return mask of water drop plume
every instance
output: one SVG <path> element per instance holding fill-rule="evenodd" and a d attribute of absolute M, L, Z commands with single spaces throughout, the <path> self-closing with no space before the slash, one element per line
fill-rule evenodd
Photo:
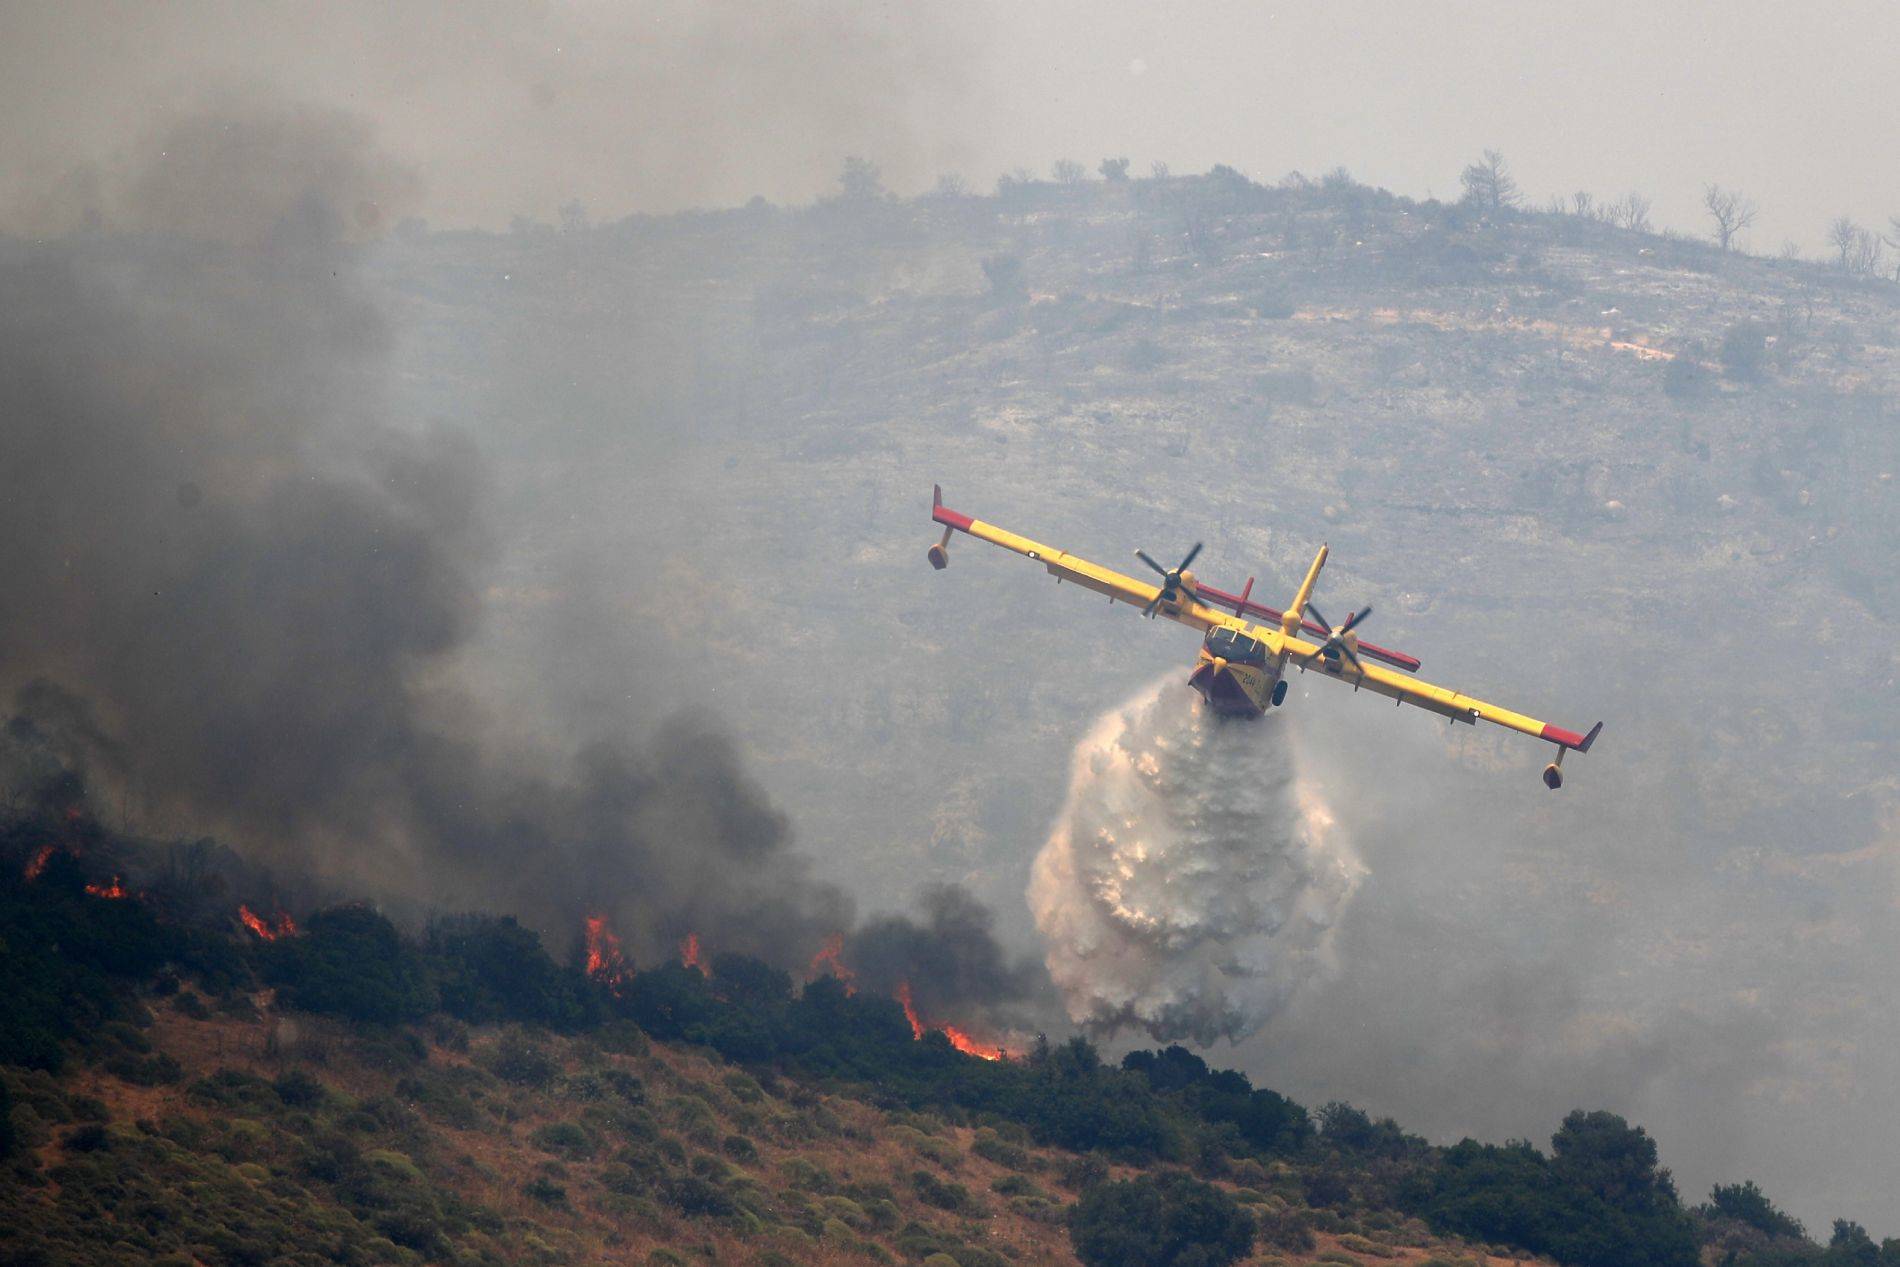
<path fill-rule="evenodd" d="M 1333 930 L 1367 871 L 1301 772 L 1296 730 L 1288 716 L 1277 712 L 1252 721 L 1219 718 L 1171 674 L 1104 714 L 1076 750 L 1067 801 L 1033 869 L 1028 898 L 1046 946 L 1047 965 L 1073 1021 L 1104 1032 L 1137 1025 L 1158 1041 L 1239 1039 L 1259 1029 L 1301 989 L 1337 971 Z"/>

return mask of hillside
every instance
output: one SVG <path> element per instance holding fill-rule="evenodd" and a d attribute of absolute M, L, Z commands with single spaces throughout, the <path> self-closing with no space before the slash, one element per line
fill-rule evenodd
<path fill-rule="evenodd" d="M 7 1261 L 65 1263 L 126 1261 L 830 1264 L 922 1261 L 946 1250 L 959 1264 L 1074 1263 L 1062 1219 L 1075 1197 L 1076 1156 L 983 1129 L 770 1077 L 767 1084 L 701 1050 L 639 1040 L 615 1050 L 595 1039 L 529 1038 L 454 1025 L 370 1035 L 305 1017 L 288 1021 L 265 996 L 233 995 L 219 1012 L 256 1007 L 258 1020 L 211 1014 L 195 993 L 159 1002 L 138 1042 L 178 1063 L 175 1081 L 146 1087 L 92 1067 L 60 1080 L 12 1072 L 5 1076 L 30 1150 L 14 1167 L 5 1201 Z M 1267 1214 L 1270 1226 L 1316 1224 L 1310 1235 L 1286 1234 L 1297 1248 L 1250 1257 L 1249 1262 L 1513 1263 L 1389 1214 L 1317 1215 L 1306 1208 L 1296 1170 L 1279 1165 L 1245 1168 L 1220 1184 Z"/>
<path fill-rule="evenodd" d="M 13 1003 L 0 1023 L 1 1252 L 8 1263 L 786 1263 L 919 1262 L 931 1267 L 1076 1262 L 1108 1267 L 1153 1263 L 1524 1263 L 1529 1245 L 1580 1267 L 1642 1262 L 1687 1267 L 1702 1258 L 1757 1265 L 1889 1263 L 1900 1247 L 1842 1223 L 1824 1252 L 1751 1184 L 1716 1190 L 1707 1206 L 1684 1206 L 1646 1133 L 1605 1112 L 1570 1114 L 1546 1155 L 1527 1144 L 1434 1146 L 1342 1103 L 1314 1113 L 1178 1047 L 1131 1054 L 1115 1069 L 1085 1039 L 1008 1054 L 959 1050 L 954 1032 L 921 1023 L 909 1003 L 856 991 L 838 957 L 801 983 L 742 955 L 632 967 L 610 943 L 563 969 L 512 918 L 441 918 L 413 939 L 366 906 L 329 907 L 302 920 L 238 904 L 221 918 L 183 919 L 148 846 L 89 829 L 84 854 L 40 843 L 61 827 L 31 820 L 11 827 L 9 867 L 0 877 L 0 983 Z M 204 895 L 229 882 L 215 871 L 195 886 Z"/>
<path fill-rule="evenodd" d="M 319 204 L 264 209 L 261 236 L 221 242 L 159 233 L 0 241 L 0 468 L 11 474 L 0 875 L 0 1041 L 24 1256 L 77 1236 L 230 1262 L 307 1253 L 467 1257 L 705 1235 L 789 1255 L 830 1222 L 900 1258 L 1080 1252 L 1091 1265 L 1273 1254 L 1469 1253 L 1506 1244 L 1579 1266 L 1876 1262 L 1900 1163 L 1895 821 L 1895 286 L 1562 215 L 1417 203 L 1336 176 L 1262 186 L 1219 167 L 1205 176 L 1056 184 L 1009 179 L 994 196 L 871 197 L 495 234 L 403 228 L 365 244 Z M 1427 677 L 1606 736 L 1555 797 L 1535 777 L 1546 751 L 1302 681 L 1199 788 L 1161 808 L 1242 823 L 1195 884 L 1266 931 L 1239 951 L 1171 888 L 1167 867 L 1069 897 L 1117 924 L 1119 964 L 1190 972 L 1217 1025 L 1164 1009 L 1100 1031 L 1021 897 L 1103 710 L 1179 684 L 1193 641 L 1055 588 L 1018 560 L 960 545 L 947 573 L 923 565 L 930 483 L 962 508 L 1111 563 L 1204 540 L 1201 575 L 1281 593 L 1327 538 L 1326 610 L 1373 601 L 1372 636 L 1423 657 Z M 1270 885 L 1275 834 L 1296 812 L 1342 880 L 1324 905 Z M 1118 814 L 1130 873 L 1170 853 Z M 913 1132 L 968 1151 L 920 1166 Z"/>
<path fill-rule="evenodd" d="M 927 880 L 967 882 L 1024 946 L 1035 942 L 1020 896 L 1079 740 L 1102 711 L 1189 662 L 1190 641 L 1085 602 L 1016 560 L 962 547 L 942 575 L 922 563 L 932 482 L 959 508 L 1110 564 L 1207 541 L 1199 570 L 1220 586 L 1288 595 L 1319 540 L 1331 542 L 1326 608 L 1374 604 L 1369 636 L 1422 657 L 1426 676 L 1606 737 L 1556 797 L 1535 783 L 1540 749 L 1311 688 L 1280 719 L 1371 876 L 1341 924 L 1342 978 L 1236 1055 L 1312 1099 L 1348 1094 L 1442 1137 L 1536 1133 L 1582 1091 L 1669 1127 L 1677 1170 L 1702 1185 L 1768 1171 L 1812 1219 L 1845 1184 L 1870 1219 L 1886 1207 L 1900 1133 L 1872 1089 L 1900 1078 L 1891 981 L 1866 965 L 1893 961 L 1894 737 L 1900 289 L 1814 263 L 1763 259 L 1572 216 L 1415 202 L 1338 176 L 1261 185 L 1220 169 L 1205 176 L 1112 183 L 1006 182 L 994 196 L 825 202 L 492 235 L 418 232 L 390 243 L 372 263 L 401 338 L 401 398 L 414 416 L 452 418 L 494 455 L 499 563 L 478 663 L 515 715 L 565 735 L 617 704 L 715 714 L 731 727 L 820 866 L 873 906 L 899 904 Z"/>

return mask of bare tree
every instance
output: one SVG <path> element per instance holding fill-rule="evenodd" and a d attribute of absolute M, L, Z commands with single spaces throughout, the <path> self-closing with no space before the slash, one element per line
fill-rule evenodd
<path fill-rule="evenodd" d="M 1085 180 L 1086 170 L 1081 163 L 1071 159 L 1058 159 L 1052 165 L 1052 176 L 1055 181 L 1062 184 L 1075 184 Z"/>
<path fill-rule="evenodd" d="M 1128 171 L 1131 161 L 1125 157 L 1103 159 L 1098 169 L 1104 180 L 1112 183 L 1125 182 L 1128 178 Z"/>
<path fill-rule="evenodd" d="M 1881 270 L 1884 240 L 1870 230 L 1861 227 L 1857 233 L 1854 249 L 1849 256 L 1849 271 L 1860 276 L 1876 276 Z"/>
<path fill-rule="evenodd" d="M 1827 232 L 1827 240 L 1837 253 L 1837 261 L 1842 271 L 1855 276 L 1871 276 L 1879 271 L 1885 241 L 1872 231 L 1856 224 L 1844 214 L 1831 223 Z"/>
<path fill-rule="evenodd" d="M 1586 191 L 1577 191 L 1571 198 L 1571 214 L 1582 219 L 1598 219 L 1599 215 L 1591 194 Z"/>
<path fill-rule="evenodd" d="M 1460 177 L 1464 192 L 1464 201 L 1485 210 L 1496 211 L 1514 207 L 1520 201 L 1520 190 L 1509 172 L 1507 162 L 1499 151 L 1486 149 L 1479 161 L 1465 167 Z"/>
<path fill-rule="evenodd" d="M 1758 206 L 1739 191 L 1725 189 L 1717 184 L 1711 184 L 1705 189 L 1704 207 L 1715 222 L 1715 236 L 1722 251 L 1729 250 L 1735 237 L 1754 222 L 1758 213 Z"/>
<path fill-rule="evenodd" d="M 1632 191 L 1621 199 L 1603 205 L 1602 212 L 1606 222 L 1633 232 L 1651 232 L 1650 216 L 1651 199 Z"/>
<path fill-rule="evenodd" d="M 1151 178 L 1157 180 L 1166 180 L 1171 176 L 1171 170 L 1169 164 L 1161 160 L 1154 160 L 1151 164 Z"/>
<path fill-rule="evenodd" d="M 1837 251 L 1837 263 L 1844 270 L 1849 269 L 1849 256 L 1854 247 L 1859 228 L 1847 215 L 1839 216 L 1830 224 L 1826 234 L 1826 241 Z"/>
<path fill-rule="evenodd" d="M 944 173 L 938 177 L 933 190 L 933 196 L 942 199 L 956 199 L 969 195 L 969 183 L 960 173 Z"/>

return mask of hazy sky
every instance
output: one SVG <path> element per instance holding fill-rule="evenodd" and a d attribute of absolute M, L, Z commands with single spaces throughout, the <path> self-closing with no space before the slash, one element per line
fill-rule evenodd
<path fill-rule="evenodd" d="M 1318 5 L 1089 3 L 815 4 L 791 2 L 371 3 L 26 3 L 0 2 L 0 199 L 21 227 L 45 211 L 44 190 L 81 160 L 105 158 L 143 135 L 154 115 L 214 88 L 266 86 L 368 116 L 392 151 L 415 162 L 427 191 L 422 210 L 436 224 L 504 225 L 518 211 L 546 218 L 575 197 L 597 218 L 746 199 L 805 200 L 828 188 L 845 153 L 870 156 L 905 193 L 956 170 L 981 189 L 1016 165 L 1046 173 L 1052 159 L 1128 155 L 1141 173 L 1157 158 L 1185 173 L 1225 161 L 1262 180 L 1345 165 L 1361 179 L 1413 196 L 1455 196 L 1459 168 L 1486 146 L 1502 149 L 1534 200 L 1575 190 L 1651 195 L 1658 225 L 1701 231 L 1700 191 L 1711 180 L 1745 189 L 1762 205 L 1748 245 L 1770 253 L 1790 238 L 1818 254 L 1827 222 L 1842 212 L 1879 227 L 1900 211 L 1900 171 L 1886 151 L 1900 117 L 1900 6 L 1866 0 L 1809 6 L 1754 0 L 1668 3 L 1402 2 Z"/>

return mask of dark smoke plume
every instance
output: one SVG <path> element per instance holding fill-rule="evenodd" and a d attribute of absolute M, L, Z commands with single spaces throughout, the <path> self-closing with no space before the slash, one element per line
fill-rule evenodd
<path fill-rule="evenodd" d="M 14 705 L 10 773 L 45 786 L 49 770 L 83 770 L 94 796 L 147 836 L 215 831 L 253 860 L 307 880 L 310 892 L 367 894 L 411 908 L 495 907 L 522 916 L 562 947 L 586 915 L 605 914 L 639 961 L 670 956 L 685 934 L 791 968 L 854 922 L 848 896 L 813 878 L 788 829 L 724 737 L 693 718 L 667 720 L 646 739 L 595 740 L 570 752 L 540 750 L 509 734 L 458 684 L 458 660 L 480 619 L 487 471 L 473 447 L 445 429 L 405 429 L 390 421 L 385 395 L 391 334 L 360 275 L 361 241 L 402 211 L 414 176 L 374 150 L 354 119 L 264 102 L 224 100 L 153 135 L 132 170 L 97 183 L 96 233 L 42 244 L 0 239 L 0 598 L 0 685 Z M 888 917 L 863 930 L 850 952 L 875 987 L 899 970 L 944 1008 L 1023 996 L 1028 978 L 1004 964 L 986 911 L 959 890 L 929 894 L 923 923 Z"/>
<path fill-rule="evenodd" d="M 469 445 L 445 431 L 405 431 L 387 421 L 383 392 L 390 333 L 358 277 L 359 238 L 399 209 L 412 180 L 346 118 L 257 102 L 225 103 L 175 123 L 140 148 L 145 161 L 109 184 L 121 199 L 100 217 L 109 233 L 49 243 L 0 242 L 0 595 L 0 679 L 21 717 L 149 832 L 214 829 L 264 860 L 377 895 L 509 907 L 551 931 L 569 930 L 581 910 L 602 910 L 649 950 L 686 930 L 718 930 L 722 945 L 791 961 L 851 919 L 844 895 L 810 879 L 785 826 L 718 735 L 678 720 L 649 743 L 597 744 L 574 755 L 531 751 L 509 741 L 455 685 L 455 660 L 479 619 L 484 467 Z"/>
<path fill-rule="evenodd" d="M 880 994 L 893 995 L 901 985 L 909 984 L 920 1008 L 929 1016 L 967 1017 L 973 1009 L 1051 1001 L 1047 974 L 1032 960 L 1010 963 L 994 935 L 992 913 L 963 887 L 945 884 L 928 886 L 919 897 L 918 919 L 889 915 L 872 918 L 849 939 L 845 954 L 860 984 Z"/>

